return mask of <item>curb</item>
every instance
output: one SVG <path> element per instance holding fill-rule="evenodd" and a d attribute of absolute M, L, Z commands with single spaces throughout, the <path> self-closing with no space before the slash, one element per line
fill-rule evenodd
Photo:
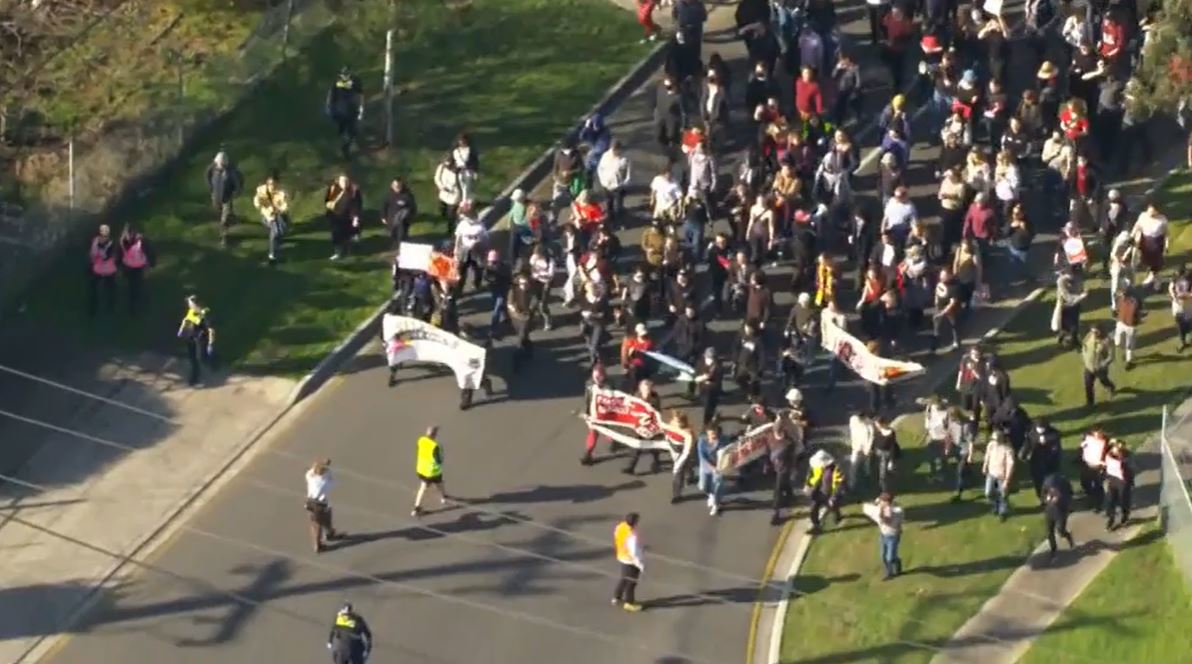
<path fill-rule="evenodd" d="M 496 228 L 509 208 L 512 192 L 517 189 L 529 190 L 548 175 L 553 165 L 553 157 L 559 146 L 578 135 L 584 119 L 595 113 L 610 115 L 644 83 L 648 80 L 663 63 L 667 42 L 661 41 L 620 79 L 610 86 L 601 99 L 595 104 L 563 135 L 517 176 L 499 194 L 493 204 L 481 212 L 478 220 L 490 229 Z M 287 407 L 294 405 L 311 395 L 337 373 L 340 368 L 366 345 L 370 338 L 378 334 L 381 320 L 388 306 L 387 302 L 379 306 L 346 337 L 311 371 L 303 377 L 291 392 L 287 400 Z"/>
<path fill-rule="evenodd" d="M 794 581 L 806 557 L 812 538 L 804 537 L 800 544 L 786 578 L 783 590 L 783 597 L 776 606 L 777 613 L 772 620 L 772 628 L 766 648 L 768 664 L 780 664 L 782 637 L 789 600 L 793 594 Z M 993 339 L 1020 315 L 1023 310 L 1041 298 L 1047 289 L 1039 286 L 1015 303 L 1003 322 L 995 326 L 982 335 L 981 340 L 986 341 Z M 1177 167 L 1168 170 L 1156 179 L 1142 195 L 1142 199 L 1151 196 L 1164 186 L 1171 177 L 1185 170 L 1181 168 Z M 747 645 L 749 656 L 746 664 L 753 664 L 758 647 L 756 629 L 756 620 L 755 625 L 750 641 Z M 776 550 L 775 559 L 781 556 L 788 544 L 793 531 L 783 532 L 784 540 L 780 548 Z M 896 426 L 912 413 L 905 413 L 895 418 L 891 425 Z M 930 391 L 934 391 L 944 380 L 940 380 Z M 762 609 L 756 613 L 760 614 L 766 609 L 762 604 L 757 603 Z"/>

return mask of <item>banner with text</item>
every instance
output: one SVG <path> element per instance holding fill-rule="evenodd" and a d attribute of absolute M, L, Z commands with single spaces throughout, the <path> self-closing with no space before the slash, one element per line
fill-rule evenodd
<path fill-rule="evenodd" d="M 770 432 L 776 424 L 772 422 L 748 430 L 731 443 L 717 451 L 717 469 L 719 473 L 731 475 L 735 474 L 744 466 L 767 454 L 769 447 Z"/>
<path fill-rule="evenodd" d="M 643 399 L 617 390 L 599 390 L 594 392 L 585 421 L 591 430 L 634 449 L 645 450 L 664 450 L 676 454 L 681 451 L 689 434 L 665 422 L 660 412 Z"/>
<path fill-rule="evenodd" d="M 868 382 L 884 385 L 914 377 L 925 373 L 926 369 L 921 364 L 880 357 L 869 350 L 863 342 L 832 322 L 826 314 L 822 319 L 822 346 L 837 357 L 840 361 Z"/>
<path fill-rule="evenodd" d="M 477 389 L 483 379 L 486 359 L 486 350 L 482 347 L 471 343 L 418 319 L 386 313 L 382 320 L 382 335 L 387 362 L 391 368 L 407 362 L 428 362 L 446 365 L 454 371 L 460 389 Z"/>

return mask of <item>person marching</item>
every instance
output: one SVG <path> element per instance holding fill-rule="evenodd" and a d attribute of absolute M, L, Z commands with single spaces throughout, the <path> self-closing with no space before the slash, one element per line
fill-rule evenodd
<path fill-rule="evenodd" d="M 186 301 L 187 311 L 182 320 L 178 329 L 177 336 L 186 342 L 190 369 L 188 384 L 193 387 L 199 383 L 201 375 L 201 364 L 206 363 L 210 369 L 214 364 L 214 357 L 215 329 L 211 324 L 209 318 L 209 308 L 201 307 L 195 295 L 189 295 Z"/>
<path fill-rule="evenodd" d="M 333 251 L 330 260 L 339 260 L 346 254 L 352 239 L 359 233 L 363 206 L 362 196 L 358 186 L 345 174 L 341 174 L 329 186 L 325 195 L 325 204 L 326 216 L 330 226 Z"/>
<path fill-rule="evenodd" d="M 315 462 L 305 473 L 306 489 L 306 497 L 305 508 L 310 518 L 310 532 L 313 550 L 316 554 L 325 551 L 325 542 L 342 538 L 343 534 L 333 528 L 332 513 L 327 494 L 332 484 L 331 468 L 331 460 L 327 458 Z"/>
<path fill-rule="evenodd" d="M 289 224 L 288 195 L 286 191 L 280 187 L 279 177 L 277 173 L 273 171 L 264 182 L 256 188 L 253 199 L 253 204 L 260 214 L 262 221 L 268 232 L 268 260 L 271 265 L 276 262 L 281 240 L 287 230 Z"/>
<path fill-rule="evenodd" d="M 121 266 L 128 284 L 129 304 L 129 313 L 135 316 L 138 312 L 145 272 L 155 261 L 151 248 L 144 235 L 130 222 L 124 228 L 120 236 Z"/>
<path fill-rule="evenodd" d="M 517 338 L 517 346 L 514 350 L 513 357 L 513 367 L 514 373 L 519 372 L 524 363 L 532 357 L 533 351 L 533 343 L 530 337 L 534 321 L 534 312 L 535 288 L 528 273 L 521 271 L 514 277 L 512 286 L 506 299 L 507 312 L 514 327 Z"/>
<path fill-rule="evenodd" d="M 99 226 L 98 233 L 90 242 L 88 266 L 89 284 L 87 307 L 88 316 L 94 316 L 98 310 L 99 289 L 104 291 L 108 311 L 113 310 L 115 305 L 115 275 L 117 271 L 116 254 L 116 245 L 111 237 L 110 227 L 105 224 Z"/>
<path fill-rule="evenodd" d="M 794 500 L 793 481 L 793 476 L 795 469 L 795 459 L 796 447 L 794 443 L 788 436 L 788 427 L 779 426 L 777 421 L 774 427 L 767 434 L 767 443 L 770 463 L 774 473 L 774 481 L 772 499 L 772 515 L 769 523 L 774 526 L 781 524 L 781 507 Z"/>
<path fill-rule="evenodd" d="M 373 636 L 364 618 L 355 612 L 350 603 L 345 603 L 337 614 L 328 639 L 327 648 L 331 651 L 333 664 L 363 664 L 368 658 L 373 646 Z"/>
<path fill-rule="evenodd" d="M 1113 531 L 1120 525 L 1125 525 L 1129 520 L 1132 501 L 1131 497 L 1134 477 L 1130 454 L 1120 439 L 1112 439 L 1104 458 L 1105 492 L 1105 510 L 1107 518 L 1107 529 Z M 1121 517 L 1119 522 L 1116 518 L 1119 508 Z"/>
<path fill-rule="evenodd" d="M 707 347 L 695 368 L 697 373 L 692 383 L 698 386 L 702 408 L 702 424 L 706 425 L 712 423 L 715 418 L 722 391 L 723 369 L 713 347 Z"/>
<path fill-rule="evenodd" d="M 351 146 L 357 140 L 358 123 L 363 120 L 364 111 L 363 92 L 360 81 L 347 67 L 343 67 L 328 92 L 325 103 L 325 111 L 336 126 L 343 158 L 349 159 Z"/>
<path fill-rule="evenodd" d="M 1080 483 L 1090 507 L 1094 513 L 1099 513 L 1103 508 L 1105 502 L 1104 479 L 1105 458 L 1109 447 L 1108 438 L 1101 428 L 1095 428 L 1087 434 L 1080 444 L 1080 456 L 1081 460 Z"/>
<path fill-rule="evenodd" d="M 233 208 L 234 198 L 239 195 L 243 187 L 243 177 L 239 169 L 230 159 L 226 151 L 221 149 L 214 157 L 206 172 L 206 179 L 213 209 L 217 212 L 220 232 L 220 248 L 226 248 L 228 244 L 228 233 L 235 216 Z"/>
<path fill-rule="evenodd" d="M 715 422 L 705 424 L 704 432 L 699 438 L 697 444 L 697 450 L 699 458 L 699 487 L 707 496 L 707 503 L 711 517 L 719 514 L 719 505 L 723 484 L 723 477 L 718 468 L 718 458 L 721 445 L 720 438 L 720 432 Z"/>
<path fill-rule="evenodd" d="M 656 411 L 661 411 L 661 398 L 654 389 L 653 382 L 648 379 L 642 379 L 638 384 L 635 396 L 645 402 Z M 645 450 L 639 448 L 633 450 L 628 464 L 623 472 L 628 475 L 635 475 L 638 462 Z M 656 474 L 660 472 L 662 467 L 661 460 L 661 450 L 657 449 L 648 450 L 651 457 L 651 473 Z"/>
<path fill-rule="evenodd" d="M 671 412 L 670 425 L 683 432 L 682 445 L 674 459 L 672 466 L 672 491 L 671 504 L 679 503 L 681 497 L 682 487 L 690 482 L 692 461 L 695 456 L 696 433 L 689 423 L 687 415 L 676 409 Z"/>
<path fill-rule="evenodd" d="M 608 389 L 605 370 L 602 364 L 597 363 L 592 367 L 591 377 L 586 386 L 584 396 L 584 411 L 590 416 L 594 416 L 594 399 L 597 392 Z M 582 465 L 587 466 L 594 464 L 593 453 L 599 437 L 595 429 L 589 428 L 585 442 L 585 451 L 580 460 Z"/>
<path fill-rule="evenodd" d="M 1026 444 L 1020 451 L 1020 458 L 1028 461 L 1030 472 L 1036 495 L 1042 500 L 1042 495 L 1044 480 L 1051 475 L 1060 471 L 1062 456 L 1061 433 L 1044 418 L 1040 417 L 1035 419 L 1034 425 L 1026 437 Z"/>
<path fill-rule="evenodd" d="M 1071 509 L 1073 490 L 1071 483 L 1058 471 L 1048 475 L 1042 482 L 1040 496 L 1044 509 L 1045 523 L 1049 548 L 1049 561 L 1054 561 L 1057 554 L 1056 533 L 1065 538 L 1070 548 L 1075 548 L 1075 542 L 1067 527 L 1067 522 Z"/>
<path fill-rule="evenodd" d="M 639 382 L 648 377 L 650 373 L 645 352 L 653 350 L 653 343 L 649 336 L 648 330 L 645 324 L 640 322 L 635 325 L 633 334 L 625 337 L 622 343 L 620 357 L 621 364 L 625 371 L 623 390 L 627 392 L 635 391 Z"/>
<path fill-rule="evenodd" d="M 823 512 L 832 512 L 835 524 L 839 524 L 841 519 L 840 506 L 844 476 L 835 459 L 827 451 L 820 449 L 812 456 L 810 462 L 811 469 L 807 481 L 812 504 L 809 516 L 812 524 L 811 533 L 820 533 Z"/>
<path fill-rule="evenodd" d="M 449 497 L 445 490 L 443 474 L 443 458 L 441 446 L 436 439 L 438 428 L 434 424 L 426 428 L 426 433 L 417 440 L 416 472 L 420 482 L 411 516 L 420 517 L 423 513 L 422 502 L 427 489 L 432 486 L 440 493 L 440 506 L 445 505 Z"/>
<path fill-rule="evenodd" d="M 638 612 L 642 610 L 642 605 L 636 601 L 636 587 L 644 570 L 641 545 L 636 529 L 641 518 L 637 512 L 631 512 L 614 528 L 614 542 L 616 558 L 621 568 L 621 576 L 615 588 L 611 603 L 629 612 Z"/>
<path fill-rule="evenodd" d="M 972 346 L 961 360 L 959 365 L 955 387 L 961 398 L 961 406 L 971 414 L 974 421 L 979 425 L 981 417 L 981 387 L 984 382 L 985 364 L 982 357 L 981 349 L 977 346 Z"/>

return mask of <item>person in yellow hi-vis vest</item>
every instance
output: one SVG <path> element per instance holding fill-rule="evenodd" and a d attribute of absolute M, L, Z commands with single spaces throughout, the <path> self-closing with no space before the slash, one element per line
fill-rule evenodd
<path fill-rule="evenodd" d="M 411 515 L 415 517 L 422 516 L 422 502 L 428 487 L 434 486 L 440 494 L 440 504 L 445 505 L 449 497 L 446 493 L 444 484 L 442 467 L 443 461 L 441 446 L 436 439 L 438 427 L 433 425 L 428 427 L 424 435 L 417 440 L 416 470 L 420 483 Z"/>
<path fill-rule="evenodd" d="M 616 557 L 621 567 L 621 576 L 615 589 L 612 603 L 630 612 L 640 612 L 643 607 L 635 599 L 636 586 L 644 569 L 641 553 L 641 546 L 637 534 L 637 527 L 640 517 L 638 513 L 629 513 L 614 529 L 614 541 Z"/>

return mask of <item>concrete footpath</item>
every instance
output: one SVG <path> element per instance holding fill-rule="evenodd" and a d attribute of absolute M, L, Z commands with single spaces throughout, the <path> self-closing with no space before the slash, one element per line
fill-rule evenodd
<path fill-rule="evenodd" d="M 216 375 L 201 389 L 190 389 L 185 383 L 186 360 L 150 354 L 107 357 L 23 326 L 20 321 L 6 321 L 0 351 L 0 471 L 3 475 L 0 508 L 0 608 L 5 626 L 0 632 L 0 661 L 18 662 L 47 635 L 64 626 L 120 564 L 122 556 L 136 556 L 146 542 L 242 450 L 278 418 L 288 404 L 295 382 L 282 378 Z M 127 410 L 38 381 L 40 376 L 160 415 L 161 420 L 131 416 Z M 93 440 L 81 440 L 33 422 L 89 433 Z M 137 448 L 135 454 L 103 444 L 107 440 Z M 73 545 L 65 537 L 88 543 L 90 548 Z"/>

